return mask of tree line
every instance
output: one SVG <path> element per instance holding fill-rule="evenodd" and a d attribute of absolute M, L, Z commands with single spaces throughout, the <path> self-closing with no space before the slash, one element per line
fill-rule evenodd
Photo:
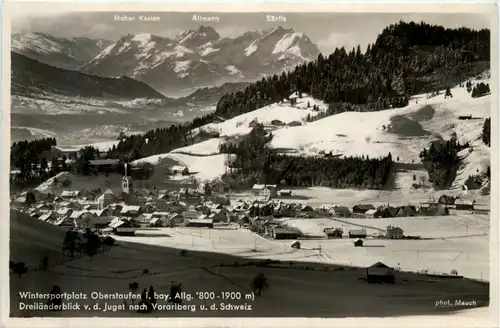
<path fill-rule="evenodd" d="M 486 119 L 483 125 L 482 132 L 482 140 L 489 148 L 491 145 L 491 118 L 486 118 Z"/>
<path fill-rule="evenodd" d="M 217 104 L 216 115 L 228 118 L 239 115 L 287 98 L 294 91 L 306 93 L 327 103 L 371 104 L 371 110 L 405 106 L 408 101 L 408 96 L 418 93 L 429 92 L 437 88 L 444 88 L 465 78 L 471 74 L 475 74 L 473 62 L 489 61 L 490 37 L 490 30 L 450 29 L 432 25 L 400 22 L 384 29 L 375 42 L 369 45 L 365 53 L 358 47 L 349 51 L 344 48 L 338 48 L 330 55 L 326 57 L 320 54 L 316 61 L 298 65 L 294 70 L 269 77 L 250 85 L 244 90 L 224 95 Z"/>
<path fill-rule="evenodd" d="M 151 130 L 141 135 L 120 136 L 118 144 L 113 146 L 107 154 L 105 158 L 114 158 L 126 161 L 131 161 L 157 154 L 166 153 L 178 148 L 184 147 L 209 139 L 207 138 L 218 137 L 218 133 L 213 133 L 201 130 L 195 133 L 192 131 L 212 122 L 215 118 L 215 114 L 214 113 L 196 118 L 190 122 L 172 125 L 168 127 Z"/>
<path fill-rule="evenodd" d="M 489 84 L 486 84 L 482 82 L 479 83 L 473 87 L 471 94 L 472 99 L 473 98 L 477 98 L 485 95 L 490 94 L 490 89 Z"/>
<path fill-rule="evenodd" d="M 276 184 L 291 186 L 320 186 L 336 188 L 357 188 L 382 189 L 388 180 L 392 167 L 392 157 L 390 153 L 385 158 L 371 159 L 367 157 L 356 157 L 336 158 L 330 155 L 312 157 L 292 156 L 277 153 L 267 147 L 267 143 L 272 139 L 272 134 L 266 134 L 262 125 L 256 125 L 245 139 L 237 143 L 220 144 L 220 152 L 234 154 L 234 159 L 229 160 L 228 166 L 229 170 L 221 179 L 233 188 L 249 187 L 255 183 Z"/>

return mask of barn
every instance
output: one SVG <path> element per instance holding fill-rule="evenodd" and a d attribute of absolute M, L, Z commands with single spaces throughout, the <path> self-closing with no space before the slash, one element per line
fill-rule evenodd
<path fill-rule="evenodd" d="M 459 199 L 456 199 L 454 203 L 456 210 L 474 210 L 475 201 L 471 201 Z"/>
<path fill-rule="evenodd" d="M 375 218 L 377 211 L 376 209 L 371 209 L 365 212 L 365 217 L 368 218 Z"/>
<path fill-rule="evenodd" d="M 112 172 L 116 170 L 120 162 L 118 159 L 99 159 L 95 160 L 90 160 L 89 163 L 91 169 L 96 172 L 108 173 Z"/>
<path fill-rule="evenodd" d="M 377 262 L 371 266 L 366 268 L 366 279 L 368 283 L 383 283 L 381 282 L 390 283 L 394 283 L 395 281 L 394 270 L 388 266 L 381 262 Z"/>
<path fill-rule="evenodd" d="M 412 217 L 417 215 L 417 210 L 415 206 L 409 205 L 404 206 L 400 207 L 396 215 L 396 217 Z"/>
<path fill-rule="evenodd" d="M 272 235 L 274 239 L 296 239 L 301 236 L 301 235 L 300 231 L 293 229 L 286 228 L 280 227 L 274 227 L 272 230 Z"/>
<path fill-rule="evenodd" d="M 324 228 L 323 231 L 326 235 L 328 239 L 338 238 L 342 238 L 343 234 L 343 230 L 340 228 Z"/>
<path fill-rule="evenodd" d="M 209 219 L 190 219 L 186 224 L 187 227 L 198 227 L 213 228 L 213 220 Z"/>
<path fill-rule="evenodd" d="M 355 241 L 354 244 L 355 247 L 362 247 L 363 245 L 363 240 L 359 239 Z"/>
<path fill-rule="evenodd" d="M 133 226 L 132 222 L 131 222 L 127 220 L 116 220 L 109 225 L 112 229 L 112 230 L 115 235 L 128 236 L 134 236 L 137 229 L 137 228 Z"/>
<path fill-rule="evenodd" d="M 330 212 L 336 217 L 351 217 L 351 214 L 350 209 L 344 206 L 336 206 L 332 208 L 331 207 Z"/>
<path fill-rule="evenodd" d="M 289 189 L 283 189 L 278 191 L 279 196 L 283 196 L 282 197 L 286 196 L 288 197 L 292 196 L 292 191 Z"/>
<path fill-rule="evenodd" d="M 362 229 L 354 229 L 349 231 L 349 238 L 365 238 L 367 237 L 367 233 L 366 230 Z"/>
<path fill-rule="evenodd" d="M 353 213 L 364 214 L 369 210 L 372 210 L 376 208 L 371 204 L 360 204 L 358 205 L 354 205 L 352 209 Z"/>

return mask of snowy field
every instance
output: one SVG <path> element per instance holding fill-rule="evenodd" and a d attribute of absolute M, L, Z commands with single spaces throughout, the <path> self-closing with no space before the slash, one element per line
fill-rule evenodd
<path fill-rule="evenodd" d="M 253 129 L 247 125 L 254 120 L 265 125 L 271 124 L 272 120 L 279 120 L 284 123 L 289 123 L 295 121 L 301 122 L 306 119 L 308 115 L 312 117 L 316 116 L 320 111 L 325 111 L 328 107 L 324 102 L 305 95 L 301 98 L 297 98 L 296 95 L 291 95 L 297 99 L 296 105 L 291 105 L 290 101 L 286 101 L 269 105 L 258 109 L 254 111 L 237 116 L 233 118 L 217 124 L 208 124 L 199 129 L 215 131 L 219 132 L 221 137 L 243 135 L 248 133 Z M 314 105 L 318 106 L 318 111 L 311 110 Z M 192 132 L 197 132 L 197 130 Z"/>
<path fill-rule="evenodd" d="M 369 235 L 384 233 L 387 225 L 392 224 L 401 227 L 407 235 L 419 235 L 430 240 L 365 240 L 365 248 L 354 248 L 352 239 L 332 240 L 301 240 L 303 248 L 299 250 L 292 249 L 291 244 L 296 240 L 274 240 L 266 239 L 247 230 L 238 228 L 211 229 L 189 228 L 160 228 L 156 230 L 138 231 L 139 237 L 116 237 L 120 240 L 185 249 L 216 252 L 252 258 L 273 259 L 287 261 L 308 261 L 332 264 L 367 266 L 379 261 L 404 270 L 413 271 L 427 270 L 438 273 L 448 273 L 455 268 L 460 274 L 470 278 L 488 280 L 489 274 L 489 221 L 487 216 L 479 215 L 457 215 L 459 216 L 380 219 L 281 219 L 285 224 L 299 229 L 306 235 L 313 237 L 324 237 L 323 228 L 342 228 L 347 235 L 349 229 L 357 229 L 364 227 Z"/>
<path fill-rule="evenodd" d="M 342 263 L 351 262 L 355 265 L 368 265 L 372 261 L 381 261 L 389 265 L 412 271 L 429 270 L 429 272 L 449 273 L 452 269 L 456 269 L 460 274 L 471 278 L 489 280 L 489 235 L 490 227 L 488 215 L 455 213 L 449 216 L 437 217 L 422 217 L 367 219 L 334 218 L 316 219 L 283 219 L 284 223 L 300 230 L 307 236 L 324 236 L 323 228 L 342 228 L 346 236 L 351 229 L 366 229 L 368 236 L 384 234 L 387 226 L 392 225 L 402 228 L 405 235 L 422 237 L 426 240 L 388 240 L 380 239 L 366 240 L 363 249 L 353 247 L 351 240 L 303 241 L 304 245 L 316 246 L 321 245 L 323 251 L 330 260 Z"/>
<path fill-rule="evenodd" d="M 422 148 L 427 146 L 430 141 L 440 137 L 447 139 L 455 132 L 460 142 L 470 141 L 473 147 L 479 147 L 482 143 L 481 136 L 484 119 L 490 116 L 490 108 L 491 100 L 490 95 L 477 98 L 472 98 L 465 88 L 457 87 L 451 89 L 454 98 L 445 99 L 443 94 L 427 100 L 425 96 L 418 96 L 407 107 L 374 112 L 347 112 L 331 116 L 302 126 L 276 131 L 271 142 L 272 147 L 298 150 L 302 154 L 316 154 L 320 151 L 331 152 L 335 155 L 354 156 L 368 155 L 373 158 L 384 156 L 391 152 L 393 158 L 406 163 L 419 162 L 419 154 Z M 473 114 L 474 120 L 458 120 L 458 116 Z M 483 153 L 485 149 L 480 149 L 478 157 Z M 478 80 L 473 83 L 488 81 Z"/>
<path fill-rule="evenodd" d="M 436 301 L 443 299 L 475 300 L 478 306 L 485 306 L 489 293 L 488 285 L 462 279 L 448 279 L 422 276 L 403 272 L 396 272 L 397 281 L 395 285 L 368 284 L 364 281 L 365 271 L 361 269 L 328 265 L 329 257 L 337 255 L 331 251 L 318 256 L 318 251 L 308 250 L 291 251 L 287 244 L 260 239 L 256 241 L 257 248 L 262 254 L 254 253 L 259 257 L 282 252 L 281 259 L 311 261 L 316 258 L 316 263 L 287 262 L 274 267 L 241 266 L 251 260 L 251 256 L 244 253 L 254 247 L 254 237 L 247 232 L 237 230 L 173 229 L 161 231 L 162 236 L 137 237 L 132 239 L 145 238 L 149 245 L 124 242 L 128 239 L 121 236 L 117 246 L 90 259 L 84 256 L 73 259 L 63 259 L 59 252 L 64 234 L 64 230 L 29 217 L 11 212 L 11 250 L 10 257 L 12 261 L 26 261 L 29 272 L 21 277 L 10 274 L 11 316 L 118 317 L 142 316 L 163 317 L 221 316 L 226 317 L 276 317 L 289 316 L 342 318 L 347 317 L 395 317 L 409 315 L 427 315 L 446 314 L 450 311 L 468 310 L 468 307 L 436 308 Z M 252 311 L 204 311 L 157 311 L 144 315 L 140 315 L 130 310 L 112 311 L 71 311 L 63 312 L 21 311 L 18 307 L 19 302 L 34 303 L 40 301 L 35 299 L 21 299 L 19 292 L 26 291 L 48 293 L 54 284 L 60 285 L 62 292 L 84 293 L 89 296 L 92 292 L 129 294 L 128 284 L 135 281 L 139 284 L 139 291 L 153 285 L 157 293 L 168 293 L 171 280 L 182 282 L 184 291 L 193 295 L 194 300 L 183 302 L 190 306 L 218 304 L 223 300 L 205 301 L 196 298 L 196 292 L 241 292 L 244 298 L 226 303 L 252 305 Z M 250 284 L 253 277 L 259 272 L 264 273 L 268 280 L 270 288 L 252 300 L 245 299 L 245 295 L 251 293 Z M 86 300 L 72 301 L 81 305 L 124 305 L 122 300 L 95 301 L 90 298 Z M 46 254 L 50 258 L 48 271 L 37 270 L 38 259 Z M 340 253 L 355 249 L 348 241 L 337 246 Z M 466 311 L 460 315 L 477 317 L 476 313 L 486 314 L 486 309 Z M 222 252 L 239 253 L 240 257 L 208 252 L 222 250 Z M 359 249 L 357 256 L 364 259 L 366 249 Z M 206 252 L 190 251 L 193 244 Z M 179 248 L 188 249 L 186 256 L 180 256 Z M 153 246 L 175 244 L 176 248 Z M 148 269 L 150 273 L 144 274 L 143 269 Z M 382 256 L 369 255 L 374 259 Z M 220 239 L 219 243 L 211 241 Z"/>
<path fill-rule="evenodd" d="M 118 174 L 109 174 L 107 177 L 103 175 L 96 176 L 91 179 L 87 176 L 77 175 L 67 172 L 62 172 L 47 180 L 35 188 L 34 189 L 35 192 L 43 193 L 43 194 L 60 192 L 63 190 L 93 190 L 98 188 L 105 189 L 111 189 L 115 192 L 120 192 L 122 175 Z M 69 185 L 67 186 L 63 186 L 63 181 L 68 181 Z"/>

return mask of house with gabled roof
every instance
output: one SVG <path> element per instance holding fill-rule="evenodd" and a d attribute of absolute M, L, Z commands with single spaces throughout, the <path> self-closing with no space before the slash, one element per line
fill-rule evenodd
<path fill-rule="evenodd" d="M 351 217 L 352 214 L 350 210 L 345 206 L 336 206 L 332 208 L 331 207 L 330 212 L 331 214 L 336 217 Z"/>
<path fill-rule="evenodd" d="M 275 185 L 259 184 L 255 184 L 252 188 L 252 192 L 254 195 L 264 199 L 267 199 L 272 198 L 277 196 L 277 186 Z"/>
<path fill-rule="evenodd" d="M 56 211 L 59 216 L 68 216 L 68 217 L 72 215 L 73 210 L 69 208 L 60 208 Z"/>
<path fill-rule="evenodd" d="M 475 200 L 456 199 L 454 203 L 456 211 L 457 210 L 474 210 Z"/>
<path fill-rule="evenodd" d="M 353 206 L 352 210 L 354 212 L 352 213 L 364 214 L 369 210 L 375 209 L 374 205 L 370 204 L 360 204 Z"/>
<path fill-rule="evenodd" d="M 101 210 L 112 204 L 116 203 L 119 199 L 118 196 L 115 195 L 111 189 L 107 189 L 97 200 L 98 204 L 98 208 Z"/>
<path fill-rule="evenodd" d="M 329 239 L 334 238 L 342 238 L 343 236 L 343 229 L 339 228 L 324 228 L 323 231 Z"/>
<path fill-rule="evenodd" d="M 404 237 L 404 233 L 402 229 L 400 227 L 389 225 L 386 229 L 386 238 L 389 239 L 403 239 Z"/>
<path fill-rule="evenodd" d="M 121 215 L 131 217 L 136 217 L 142 214 L 143 212 L 141 206 L 131 205 L 124 205 L 120 213 Z"/>
<path fill-rule="evenodd" d="M 76 190 L 63 190 L 61 193 L 60 197 L 64 199 L 75 199 L 79 197 L 81 193 L 80 191 Z"/>
<path fill-rule="evenodd" d="M 375 209 L 370 209 L 365 212 L 365 217 L 368 218 L 375 218 L 377 213 L 377 210 Z"/>
<path fill-rule="evenodd" d="M 365 238 L 367 237 L 367 233 L 365 229 L 352 229 L 350 230 L 349 231 L 349 238 Z"/>
<path fill-rule="evenodd" d="M 388 283 L 395 283 L 394 269 L 381 262 L 376 262 L 376 263 L 366 268 L 366 279 L 368 283 L 379 283 L 383 282 Z"/>
<path fill-rule="evenodd" d="M 38 219 L 45 222 L 49 222 L 55 219 L 56 219 L 57 215 L 52 211 L 48 211 L 50 212 L 47 212 L 38 217 Z"/>

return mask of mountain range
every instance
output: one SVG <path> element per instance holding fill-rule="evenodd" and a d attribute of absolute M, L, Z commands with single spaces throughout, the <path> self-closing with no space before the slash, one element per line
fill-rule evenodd
<path fill-rule="evenodd" d="M 101 39 L 97 40 L 83 38 L 63 39 L 40 33 L 12 34 L 12 51 L 56 67 L 77 70 L 83 73 L 107 77 L 126 76 L 146 83 L 165 95 L 187 95 L 199 88 L 211 87 L 229 82 L 250 82 L 295 66 L 299 63 L 315 59 L 320 53 L 318 48 L 307 35 L 280 26 L 270 30 L 250 31 L 235 38 L 221 37 L 213 27 L 201 26 L 195 30 L 187 30 L 172 38 L 149 34 L 131 34 L 125 35 L 115 42 Z"/>
<path fill-rule="evenodd" d="M 16 33 L 12 34 L 11 51 L 39 61 L 46 64 L 60 68 L 71 70 L 76 70 L 81 66 L 93 59 L 104 49 L 114 42 L 104 39 L 92 39 L 84 37 L 64 38 L 58 37 L 43 33 L 37 32 L 32 33 Z"/>

